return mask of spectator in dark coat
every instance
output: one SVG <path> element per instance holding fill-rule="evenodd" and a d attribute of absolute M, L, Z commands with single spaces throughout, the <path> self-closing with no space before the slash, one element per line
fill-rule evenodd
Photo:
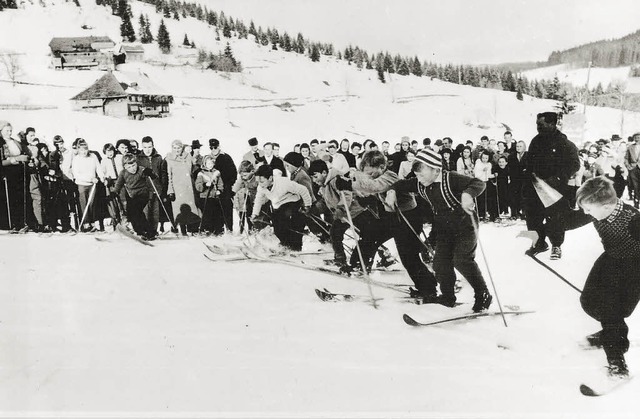
<path fill-rule="evenodd" d="M 237 170 L 233 159 L 227 154 L 221 151 L 219 140 L 214 138 L 209 140 L 209 144 L 211 151 L 211 156 L 215 159 L 214 168 L 220 172 L 220 178 L 223 183 L 222 192 L 219 197 L 225 221 L 225 226 L 229 232 L 233 232 L 233 192 L 232 188 L 237 179 Z"/>

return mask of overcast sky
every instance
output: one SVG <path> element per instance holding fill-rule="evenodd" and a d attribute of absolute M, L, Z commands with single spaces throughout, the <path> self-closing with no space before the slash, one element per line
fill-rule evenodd
<path fill-rule="evenodd" d="M 299 31 L 314 41 L 331 42 L 341 49 L 350 42 L 373 52 L 384 50 L 441 62 L 472 63 L 476 64 L 521 61 L 544 61 L 552 51 L 602 39 L 619 37 L 640 29 L 640 1 L 634 0 L 383 0 L 200 0 L 215 10 L 240 18 L 248 24 L 251 19 L 264 28 L 273 27 L 295 34 Z"/>

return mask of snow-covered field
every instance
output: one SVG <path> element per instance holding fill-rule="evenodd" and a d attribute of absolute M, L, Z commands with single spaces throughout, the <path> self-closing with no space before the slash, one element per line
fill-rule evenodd
<path fill-rule="evenodd" d="M 0 416 L 123 416 L 322 417 L 326 416 L 551 417 L 634 417 L 639 407 L 636 382 L 605 398 L 587 400 L 577 392 L 579 383 L 603 372 L 604 353 L 580 349 L 579 342 L 599 327 L 581 311 L 577 293 L 522 254 L 530 243 L 514 237 L 522 226 L 503 228 L 483 224 L 480 235 L 502 304 L 537 313 L 508 318 L 508 329 L 499 317 L 421 329 L 410 328 L 401 320 L 404 312 L 424 322 L 471 311 L 472 293 L 466 283 L 458 299 L 466 304 L 455 309 L 410 305 L 386 298 L 377 311 L 365 303 L 325 303 L 315 297 L 314 288 L 366 294 L 364 283 L 286 266 L 253 262 L 212 263 L 203 257 L 202 239 L 159 240 L 153 249 L 113 234 L 101 242 L 88 235 L 42 237 L 35 234 L 0 237 Z M 153 46 L 146 49 L 154 64 L 127 65 L 144 72 L 176 98 L 170 118 L 131 121 L 72 111 L 68 100 L 103 74 L 91 71 L 55 71 L 49 68 L 48 44 L 52 36 L 107 35 L 118 41 L 118 21 L 106 10 L 86 0 L 81 10 L 69 3 L 0 12 L 0 52 L 23 52 L 21 81 L 40 85 L 14 85 L 0 81 L 0 120 L 12 121 L 16 132 L 32 125 L 47 143 L 58 133 L 68 141 L 82 135 L 95 150 L 120 138 L 154 137 L 160 153 L 168 152 L 170 141 L 217 138 L 237 162 L 250 137 L 280 142 L 283 151 L 310 139 L 390 140 L 453 137 L 456 143 L 486 135 L 499 139 L 507 126 L 527 143 L 535 133 L 535 113 L 552 109 L 553 102 L 527 98 L 519 102 L 512 93 L 461 86 L 424 78 L 392 76 L 382 85 L 373 71 L 362 71 L 324 56 L 318 65 L 307 58 L 259 47 L 252 41 L 231 40 L 234 53 L 246 68 L 242 74 L 213 73 L 184 63 L 193 61 L 193 51 L 177 49 L 173 56 L 161 56 Z M 552 266 L 580 287 L 601 246 L 591 227 L 568 235 L 562 260 Z M 639 131 L 640 115 L 627 112 L 625 133 L 619 132 L 619 112 L 611 109 L 589 108 L 586 140 Z M 175 44 L 186 34 L 198 45 L 217 53 L 225 44 L 214 40 L 214 31 L 191 19 L 166 22 Z M 155 32 L 158 20 L 150 6 L 132 1 L 133 14 L 148 13 Z M 408 283 L 405 273 L 375 273 L 376 279 Z M 640 353 L 633 346 L 627 357 L 632 371 L 640 369 Z M 6 109 L 8 104 L 54 107 L 31 111 Z M 640 322 L 631 317 L 631 339 L 640 340 Z M 229 236 L 205 241 L 229 246 L 240 239 Z M 376 297 L 393 297 L 393 291 L 374 287 Z M 84 24 L 95 28 L 89 32 L 79 28 Z"/>
<path fill-rule="evenodd" d="M 531 80 L 552 80 L 556 75 L 561 82 L 571 84 L 575 86 L 584 87 L 588 81 L 590 90 L 596 88 L 599 83 L 605 90 L 610 83 L 625 83 L 629 77 L 630 67 L 626 66 L 611 68 L 592 67 L 590 72 L 588 68 L 574 68 L 566 64 L 557 65 L 539 68 L 523 72 L 524 76 Z"/>
<path fill-rule="evenodd" d="M 473 293 L 465 281 L 457 299 L 467 304 L 453 309 L 430 305 L 418 306 L 385 298 L 377 310 L 363 302 L 332 303 L 319 301 L 313 289 L 325 287 L 334 292 L 368 293 L 364 283 L 288 266 L 258 262 L 210 262 L 201 255 L 207 251 L 200 238 L 155 241 L 155 248 L 142 246 L 117 234 L 107 235 L 109 242 L 99 241 L 90 236 L 0 236 L 2 287 L 0 295 L 0 405 L 3 416 L 48 413 L 54 416 L 139 415 L 150 417 L 210 415 L 228 417 L 262 416 L 277 417 L 371 416 L 460 417 L 635 417 L 639 405 L 636 382 L 604 398 L 588 399 L 578 393 L 579 383 L 604 373 L 605 358 L 602 350 L 584 351 L 579 344 L 584 336 L 599 329 L 580 309 L 578 293 L 522 254 L 530 243 L 514 237 L 523 226 L 503 227 L 481 225 L 481 239 L 501 303 L 536 313 L 507 318 L 507 329 L 499 316 L 426 328 L 412 328 L 401 321 L 404 312 L 423 322 L 469 312 Z M 568 234 L 562 261 L 550 262 L 547 254 L 539 257 L 580 287 L 600 249 L 595 232 L 589 227 Z M 373 273 L 376 279 L 400 283 L 410 281 L 405 273 Z M 640 340 L 640 323 L 635 315 L 629 320 L 632 342 Z M 627 357 L 632 371 L 640 367 L 640 352 L 633 346 Z M 230 235 L 220 239 L 204 239 L 209 244 L 229 245 L 240 240 Z M 390 297 L 398 293 L 374 286 L 375 297 Z M 317 242 L 306 241 L 305 250 L 319 249 Z"/>

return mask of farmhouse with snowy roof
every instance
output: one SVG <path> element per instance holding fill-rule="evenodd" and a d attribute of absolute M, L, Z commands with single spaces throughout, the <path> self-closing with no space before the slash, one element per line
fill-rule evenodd
<path fill-rule="evenodd" d="M 57 37 L 52 39 L 49 44 L 52 55 L 52 64 L 55 69 L 76 68 L 94 68 L 105 70 L 113 68 L 113 49 L 115 44 L 108 36 L 90 36 L 86 37 Z"/>
<path fill-rule="evenodd" d="M 71 99 L 74 103 L 75 110 L 93 112 L 116 117 L 142 120 L 146 117 L 164 117 L 169 115 L 170 111 L 169 106 L 173 101 L 173 96 L 169 94 L 150 80 L 146 75 L 120 71 L 109 71 L 88 88 Z"/>

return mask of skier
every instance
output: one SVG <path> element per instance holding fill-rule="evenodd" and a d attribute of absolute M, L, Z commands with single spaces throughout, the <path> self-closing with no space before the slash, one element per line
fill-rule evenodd
<path fill-rule="evenodd" d="M 195 184 L 195 188 L 199 195 L 199 206 L 202 212 L 202 230 L 206 233 L 212 233 L 217 236 L 224 234 L 224 216 L 219 198 L 223 191 L 223 183 L 220 177 L 220 172 L 214 169 L 214 158 L 208 155 L 203 158 L 202 167 L 196 178 Z"/>
<path fill-rule="evenodd" d="M 438 298 L 440 304 L 451 307 L 455 305 L 456 299 L 454 288 L 456 279 L 454 268 L 460 272 L 471 285 L 475 294 L 474 312 L 480 312 L 489 308 L 492 298 L 481 272 L 475 261 L 475 253 L 477 246 L 477 224 L 472 221 L 471 217 L 475 217 L 474 211 L 475 205 L 474 200 L 484 189 L 484 183 L 480 180 L 461 175 L 455 172 L 442 172 L 440 155 L 431 150 L 423 149 L 417 155 L 413 167 L 416 178 L 398 181 L 393 188 L 398 192 L 413 192 L 431 204 L 434 214 L 433 230 L 436 237 L 434 265 L 435 275 L 440 287 L 441 294 Z"/>
<path fill-rule="evenodd" d="M 274 176 L 274 169 L 268 165 L 262 165 L 256 171 L 255 175 L 259 184 L 251 216 L 253 222 L 257 217 L 263 204 L 270 200 L 273 209 L 272 214 L 272 221 L 275 234 L 283 246 L 295 251 L 302 251 L 302 231 L 305 225 L 305 216 L 308 212 L 312 203 L 310 194 L 307 188 L 282 176 Z"/>
<path fill-rule="evenodd" d="M 1 227 L 17 232 L 20 230 L 26 232 L 25 206 L 28 190 L 25 183 L 25 166 L 29 160 L 27 153 L 22 144 L 18 141 L 12 138 L 13 129 L 11 124 L 5 121 L 0 121 L 0 136 L 2 147 L 3 185 L 5 188 L 2 199 L 5 203 L 4 207 L 10 216 L 5 219 L 9 222 Z"/>
<path fill-rule="evenodd" d="M 339 190 L 352 190 L 357 197 L 375 197 L 373 204 L 368 207 L 375 212 L 374 217 L 368 217 L 369 222 L 361 226 L 359 243 L 367 269 L 371 264 L 377 248 L 393 237 L 402 263 L 417 288 L 416 297 L 423 297 L 426 302 L 439 302 L 436 297 L 436 279 L 422 262 L 417 251 L 421 246 L 420 239 L 416 234 L 423 229 L 420 212 L 416 210 L 417 205 L 413 194 L 406 192 L 397 192 L 391 188 L 400 178 L 397 174 L 387 168 L 387 161 L 381 151 L 370 151 L 363 156 L 361 172 L 353 170 L 349 172 L 349 181 L 337 177 L 336 185 Z M 352 254 L 351 266 L 355 265 L 357 257 L 355 250 Z M 407 153 L 413 153 L 412 149 Z"/>
<path fill-rule="evenodd" d="M 253 205 L 257 191 L 258 184 L 256 179 L 254 165 L 250 162 L 244 159 L 241 163 L 238 169 L 238 173 L 239 177 L 233 185 L 232 190 L 235 195 L 235 205 L 238 211 L 240 220 L 240 232 L 242 233 L 244 230 L 245 219 L 247 224 L 247 228 L 250 232 L 253 228 L 253 223 L 251 220 Z"/>
<path fill-rule="evenodd" d="M 579 189 L 576 198 L 578 206 L 583 210 L 565 212 L 564 217 L 554 218 L 552 222 L 559 224 L 554 227 L 569 230 L 583 226 L 592 222 L 602 241 L 604 252 L 595 262 L 587 278 L 580 300 L 582 307 L 587 314 L 601 323 L 602 330 L 586 338 L 590 344 L 604 349 L 608 363 L 608 371 L 611 376 L 626 378 L 629 374 L 624 355 L 629 348 L 628 329 L 624 319 L 631 315 L 640 299 L 640 212 L 618 198 L 612 181 L 601 176 L 587 180 Z"/>
<path fill-rule="evenodd" d="M 138 165 L 136 156 L 132 154 L 125 154 L 122 159 L 124 168 L 118 176 L 111 198 L 117 197 L 124 188 L 129 198 L 127 211 L 128 219 L 131 223 L 135 232 L 144 240 L 154 240 L 157 235 L 157 219 L 148 219 L 145 213 L 145 208 L 149 207 L 152 201 L 157 199 L 148 179 L 156 178 L 157 176 L 152 169 L 143 167 Z"/>

